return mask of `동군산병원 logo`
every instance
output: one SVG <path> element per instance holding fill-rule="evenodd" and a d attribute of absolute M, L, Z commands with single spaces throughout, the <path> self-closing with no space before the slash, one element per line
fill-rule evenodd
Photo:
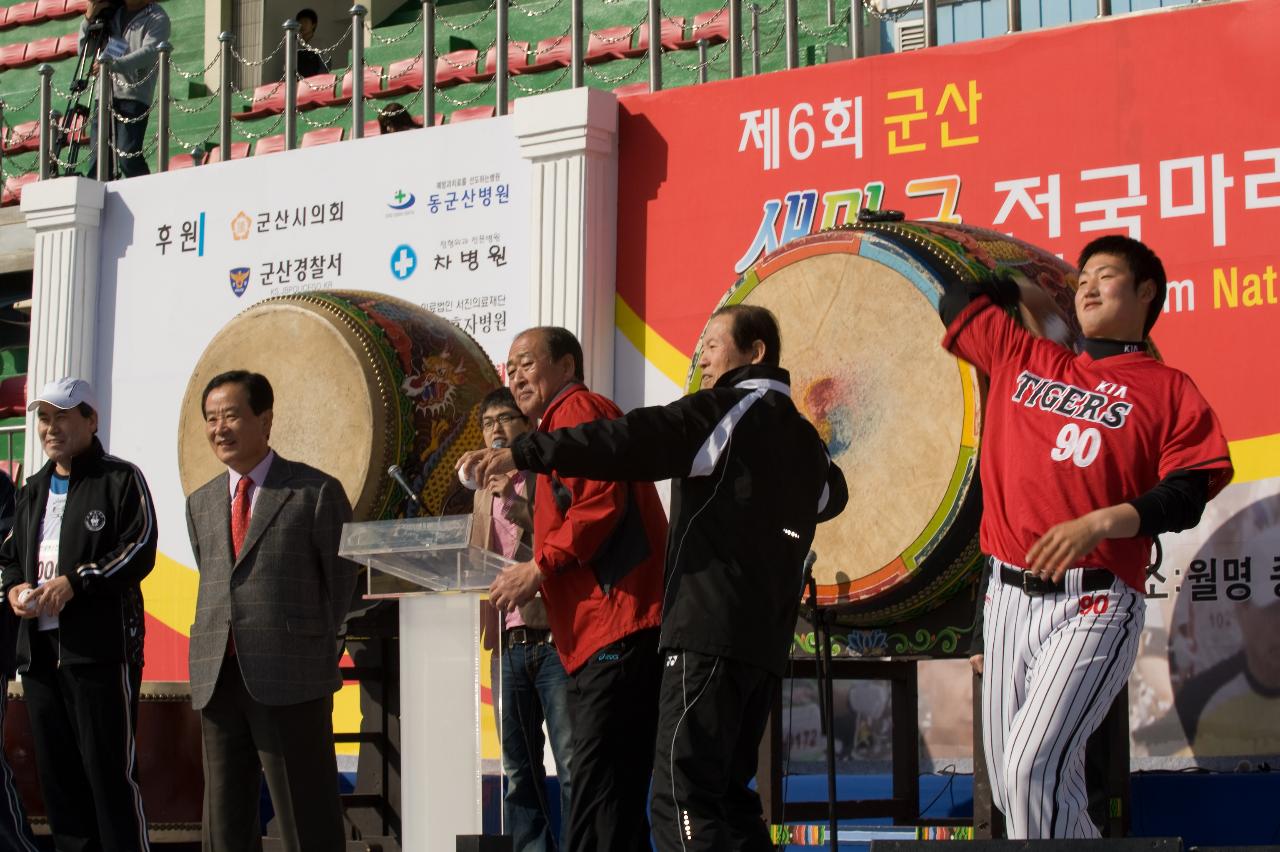
<path fill-rule="evenodd" d="M 397 280 L 403 281 L 409 278 L 417 268 L 416 254 L 410 245 L 402 244 L 393 249 L 390 260 L 390 268 L 393 275 Z"/>
<path fill-rule="evenodd" d="M 410 192 L 406 192 L 402 189 L 398 189 L 396 193 L 392 196 L 392 200 L 387 203 L 388 208 L 397 211 L 402 211 L 406 210 L 414 205 L 416 201 L 416 196 Z"/>
<path fill-rule="evenodd" d="M 235 296 L 242 297 L 247 288 L 251 272 L 250 267 L 233 268 L 229 272 L 229 282 L 231 289 Z"/>

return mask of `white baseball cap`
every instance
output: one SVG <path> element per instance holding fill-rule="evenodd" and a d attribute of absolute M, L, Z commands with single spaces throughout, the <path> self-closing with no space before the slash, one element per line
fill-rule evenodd
<path fill-rule="evenodd" d="M 42 401 L 63 410 L 69 410 L 82 404 L 87 404 L 96 411 L 97 405 L 93 390 L 89 382 L 73 377 L 65 377 L 46 384 L 41 391 L 27 406 L 27 411 L 34 411 Z"/>

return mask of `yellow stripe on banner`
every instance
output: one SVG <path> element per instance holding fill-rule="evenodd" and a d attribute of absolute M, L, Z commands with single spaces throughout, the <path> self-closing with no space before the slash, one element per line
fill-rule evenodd
<path fill-rule="evenodd" d="M 199 582 L 198 572 L 158 552 L 154 569 L 141 583 L 146 605 L 147 613 L 183 636 L 188 636 L 194 619 Z"/>
<path fill-rule="evenodd" d="M 691 356 L 681 352 L 641 319 L 621 297 L 615 297 L 615 324 L 631 344 L 651 363 L 661 372 L 679 387 L 683 387 L 688 373 Z"/>
<path fill-rule="evenodd" d="M 1229 450 L 1235 472 L 1232 482 L 1236 484 L 1272 478 L 1280 476 L 1280 434 L 1259 437 L 1229 442 Z"/>

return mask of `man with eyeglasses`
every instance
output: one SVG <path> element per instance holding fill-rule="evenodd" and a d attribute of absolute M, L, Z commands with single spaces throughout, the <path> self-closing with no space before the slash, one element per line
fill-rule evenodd
<path fill-rule="evenodd" d="M 572 743 L 572 784 L 566 841 L 569 852 L 649 852 L 648 789 L 653 760 L 662 669 L 658 649 L 666 517 L 652 482 L 607 482 L 551 472 L 536 475 L 533 560 L 508 566 L 490 588 L 490 601 L 504 612 L 525 603 L 541 590 L 557 649 L 568 676 L 567 691 Z M 537 432 L 622 416 L 613 401 L 585 387 L 581 344 L 568 329 L 547 326 L 526 330 L 513 341 L 507 365 L 510 386 L 519 411 L 538 422 Z"/>
<path fill-rule="evenodd" d="M 508 781 L 504 799 L 505 833 L 513 837 L 513 852 L 549 852 L 563 847 L 570 800 L 570 757 L 572 750 L 567 704 L 567 674 L 554 646 L 545 605 L 539 596 L 502 615 L 505 629 L 499 634 L 501 666 L 501 735 L 503 769 Z M 534 476 L 521 472 L 490 476 L 475 493 L 471 542 L 512 558 L 531 553 L 533 534 L 532 508 Z M 501 387 L 489 393 L 481 402 L 479 416 L 486 448 L 497 449 L 508 446 L 515 437 L 530 430 L 529 419 L 521 413 L 509 388 Z M 552 830 L 544 764 L 544 719 L 556 765 L 562 818 L 559 841 Z"/>

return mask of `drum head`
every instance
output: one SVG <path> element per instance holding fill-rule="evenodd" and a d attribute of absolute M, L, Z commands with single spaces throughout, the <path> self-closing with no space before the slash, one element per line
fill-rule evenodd
<path fill-rule="evenodd" d="M 263 374 L 271 382 L 275 397 L 271 445 L 283 457 L 311 464 L 338 478 L 353 506 L 358 502 L 375 464 L 383 458 L 382 429 L 374 429 L 375 415 L 369 388 L 377 387 L 372 368 L 363 357 L 358 339 L 345 327 L 334 322 L 330 314 L 307 302 L 280 300 L 261 304 L 233 318 L 210 342 L 191 377 L 184 396 L 179 437 L 179 465 L 184 493 L 189 494 L 225 469 L 211 450 L 205 431 L 201 407 L 202 390 L 215 375 L 236 368 Z"/>

